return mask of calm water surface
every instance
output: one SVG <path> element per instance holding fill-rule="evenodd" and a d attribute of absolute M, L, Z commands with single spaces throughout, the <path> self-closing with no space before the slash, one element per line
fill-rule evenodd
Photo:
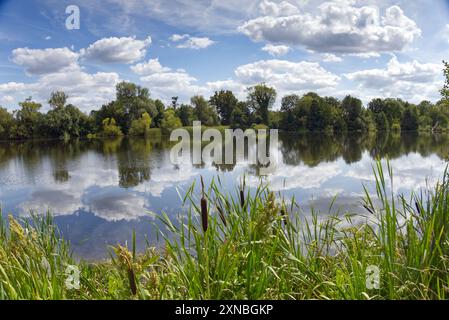
<path fill-rule="evenodd" d="M 71 241 L 76 256 L 88 259 L 99 259 L 107 256 L 108 246 L 129 241 L 134 228 L 138 237 L 138 246 L 142 249 L 146 241 L 156 242 L 156 230 L 153 216 L 148 213 L 165 211 L 171 218 L 183 211 L 180 196 L 201 174 L 207 182 L 219 176 L 225 189 L 234 192 L 243 174 L 247 175 L 247 185 L 256 187 L 260 180 L 258 167 L 241 160 L 232 165 L 216 165 L 208 163 L 198 166 L 187 163 L 177 167 L 169 161 L 170 145 L 166 138 L 148 139 L 123 139 L 119 140 L 73 141 L 69 142 L 53 141 L 0 142 L 0 201 L 4 217 L 9 213 L 27 218 L 32 210 L 41 213 L 50 210 L 65 238 Z M 269 181 L 273 191 L 281 191 L 287 199 L 294 197 L 306 209 L 311 206 L 325 214 L 333 197 L 338 196 L 333 208 L 358 212 L 363 191 L 362 185 L 373 186 L 372 166 L 377 156 L 390 159 L 395 173 L 395 192 L 407 192 L 436 182 L 442 176 L 449 153 L 449 137 L 445 135 L 429 135 L 419 136 L 415 134 L 362 136 L 351 134 L 346 136 L 300 135 L 281 134 L 279 148 L 271 151 L 278 154 L 279 163 L 273 175 L 265 179 Z"/>

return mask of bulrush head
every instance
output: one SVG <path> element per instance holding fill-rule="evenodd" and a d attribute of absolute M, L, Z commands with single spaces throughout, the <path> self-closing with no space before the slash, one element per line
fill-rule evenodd
<path fill-rule="evenodd" d="M 205 190 L 203 178 L 201 175 L 202 194 L 201 201 L 201 211 L 202 227 L 204 232 L 206 232 L 208 228 L 208 208 L 207 201 L 205 197 Z"/>

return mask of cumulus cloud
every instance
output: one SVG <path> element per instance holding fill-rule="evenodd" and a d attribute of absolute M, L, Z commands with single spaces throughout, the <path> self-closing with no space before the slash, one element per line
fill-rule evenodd
<path fill-rule="evenodd" d="M 322 61 L 327 62 L 340 62 L 344 60 L 342 58 L 337 56 L 334 54 L 332 54 L 326 53 L 322 55 Z"/>
<path fill-rule="evenodd" d="M 279 3 L 263 0 L 259 6 L 263 14 L 267 15 L 268 16 L 285 16 L 294 15 L 299 13 L 299 9 L 297 7 L 286 1 L 283 1 Z"/>
<path fill-rule="evenodd" d="M 154 58 L 156 59 L 151 59 L 146 62 L 140 63 L 139 63 L 130 67 L 131 70 L 135 73 L 139 75 L 148 75 L 157 73 L 161 73 L 170 71 L 170 68 L 164 67 L 161 65 L 158 58 Z"/>
<path fill-rule="evenodd" d="M 203 49 L 208 47 L 216 43 L 212 40 L 206 37 L 193 37 L 187 34 L 182 35 L 176 34 L 175 34 L 170 37 L 171 42 L 179 43 L 175 46 L 178 48 L 189 49 Z"/>
<path fill-rule="evenodd" d="M 239 27 L 240 31 L 256 42 L 265 41 L 290 45 L 303 45 L 306 49 L 318 52 L 343 53 L 356 53 L 401 51 L 414 40 L 421 35 L 421 31 L 413 20 L 407 17 L 399 6 L 392 6 L 387 8 L 384 15 L 380 17 L 379 8 L 375 6 L 368 6 L 356 7 L 354 1 L 345 0 L 326 2 L 319 6 L 319 13 L 315 15 L 307 12 L 299 12 L 294 14 L 273 10 L 260 17 L 249 20 Z"/>
<path fill-rule="evenodd" d="M 146 62 L 137 64 L 130 67 L 133 72 L 141 76 L 140 80 L 145 86 L 149 87 L 154 95 L 166 101 L 170 100 L 172 96 L 177 96 L 182 100 L 188 100 L 191 96 L 199 94 L 206 94 L 207 92 L 205 87 L 197 85 L 197 79 L 189 74 L 184 70 L 180 69 L 176 70 L 162 66 L 157 58 L 155 59 L 151 59 Z"/>
<path fill-rule="evenodd" d="M 290 47 L 284 45 L 280 45 L 266 44 L 261 50 L 266 52 L 273 56 L 282 56 L 286 54 L 290 51 Z"/>
<path fill-rule="evenodd" d="M 293 62 L 285 60 L 271 59 L 273 60 L 263 60 L 241 66 L 236 69 L 235 74 L 240 81 L 245 84 L 251 84 L 263 82 L 274 86 L 279 89 L 296 91 L 299 90 L 313 90 L 325 87 L 332 87 L 337 85 L 340 79 L 338 76 L 327 71 L 317 63 L 304 61 L 298 62 Z"/>
<path fill-rule="evenodd" d="M 11 96 L 15 96 L 19 99 L 24 99 L 29 96 L 33 97 L 38 101 L 45 104 L 48 99 L 51 92 L 56 91 L 63 91 L 67 93 L 69 97 L 68 102 L 80 107 L 82 110 L 87 112 L 96 109 L 103 104 L 111 100 L 115 97 L 115 86 L 120 80 L 119 74 L 112 72 L 100 72 L 92 74 L 83 71 L 79 69 L 75 69 L 68 73 L 63 71 L 43 75 L 38 78 L 36 82 L 30 83 L 19 83 L 13 82 L 0 84 L 0 93 Z M 10 100 L 3 103 L 12 103 Z"/>
<path fill-rule="evenodd" d="M 54 48 L 40 49 L 18 48 L 12 51 L 12 61 L 16 64 L 24 67 L 27 73 L 31 75 L 38 75 L 47 74 L 60 71 L 67 68 L 76 68 L 79 54 L 67 48 Z"/>
<path fill-rule="evenodd" d="M 152 42 L 151 37 L 143 40 L 139 40 L 134 37 L 122 37 L 120 38 L 114 37 L 104 38 L 97 41 L 92 44 L 87 48 L 81 50 L 81 55 L 85 58 L 105 63 L 127 63 L 127 64 L 136 62 L 144 58 L 148 48 Z"/>
<path fill-rule="evenodd" d="M 263 82 L 270 86 L 275 87 L 278 92 L 278 96 L 282 96 L 290 93 L 303 94 L 309 91 L 316 91 L 320 92 L 332 89 L 337 86 L 340 81 L 340 77 L 328 71 L 319 65 L 319 63 L 303 61 L 299 62 L 293 62 L 285 60 L 273 59 L 269 60 L 262 60 L 237 67 L 235 71 L 235 78 L 232 79 L 207 82 L 207 86 L 210 91 L 221 90 L 233 90 L 240 99 L 245 98 L 247 87 Z"/>
<path fill-rule="evenodd" d="M 438 89 L 441 84 L 441 67 L 439 64 L 427 63 L 420 63 L 415 60 L 411 62 L 400 63 L 396 57 L 393 57 L 384 69 L 367 69 L 343 75 L 348 79 L 359 83 L 361 89 L 371 89 L 376 90 L 384 96 L 392 97 L 395 96 L 410 100 L 417 102 L 424 99 L 428 99 L 432 100 L 438 93 Z"/>

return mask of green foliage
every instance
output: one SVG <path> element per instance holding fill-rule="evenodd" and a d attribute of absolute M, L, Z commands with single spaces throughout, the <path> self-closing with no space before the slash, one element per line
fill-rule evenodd
<path fill-rule="evenodd" d="M 129 134 L 133 136 L 148 136 L 152 120 L 148 113 L 144 112 L 141 117 L 140 119 L 134 120 L 133 121 L 130 129 Z"/>
<path fill-rule="evenodd" d="M 261 123 L 268 125 L 269 123 L 269 110 L 275 102 L 277 93 L 275 89 L 266 85 L 263 83 L 252 87 L 248 87 L 248 101 L 249 105 L 260 119 Z"/>
<path fill-rule="evenodd" d="M 239 128 L 243 130 L 244 130 L 250 127 L 252 123 L 252 115 L 247 103 L 243 102 L 238 102 L 231 115 L 231 127 L 236 129 Z"/>
<path fill-rule="evenodd" d="M 173 130 L 182 126 L 182 123 L 180 119 L 176 116 L 175 111 L 175 110 L 171 108 L 164 110 L 164 116 L 161 122 L 161 127 L 162 131 L 166 134 L 171 132 Z"/>
<path fill-rule="evenodd" d="M 217 114 L 213 108 L 209 104 L 207 100 L 202 96 L 195 96 L 191 98 L 191 104 L 193 105 L 195 118 L 200 121 L 201 121 L 202 125 L 210 126 L 219 125 L 219 118 Z"/>
<path fill-rule="evenodd" d="M 363 120 L 362 116 L 363 112 L 361 100 L 354 97 L 347 95 L 342 101 L 342 108 L 344 111 L 344 116 L 346 120 L 348 130 L 353 131 L 361 131 L 366 130 L 366 125 Z"/>
<path fill-rule="evenodd" d="M 222 90 L 220 91 L 216 91 L 209 101 L 211 105 L 215 107 L 221 119 L 221 123 L 224 125 L 229 125 L 231 122 L 232 113 L 234 109 L 238 102 L 237 98 L 233 95 L 232 91 L 227 90 L 227 91 Z"/>
<path fill-rule="evenodd" d="M 419 126 L 419 118 L 418 109 L 416 106 L 412 105 L 407 105 L 402 118 L 401 126 L 402 130 L 410 131 L 414 131 L 418 130 Z"/>
<path fill-rule="evenodd" d="M 16 126 L 15 120 L 12 114 L 11 114 L 4 108 L 0 107 L 0 139 L 8 139 L 13 137 L 13 135 L 15 128 L 15 124 Z"/>
<path fill-rule="evenodd" d="M 195 119 L 195 110 L 191 106 L 186 104 L 182 104 L 179 108 L 176 109 L 176 114 L 180 119 L 182 123 L 183 126 L 191 126 L 193 122 Z"/>
<path fill-rule="evenodd" d="M 443 87 L 440 92 L 444 100 L 449 100 L 449 63 L 445 61 L 443 61 L 444 67 L 443 71 L 445 80 Z"/>
<path fill-rule="evenodd" d="M 119 127 L 118 127 L 114 118 L 107 118 L 103 120 L 103 130 L 101 133 L 102 136 L 107 137 L 119 137 L 123 135 L 123 134 Z"/>

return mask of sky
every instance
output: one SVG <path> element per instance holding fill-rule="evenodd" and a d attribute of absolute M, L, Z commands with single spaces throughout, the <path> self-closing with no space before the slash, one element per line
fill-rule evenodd
<path fill-rule="evenodd" d="M 424 100 L 437 101 L 443 83 L 442 60 L 449 59 L 449 0 L 378 0 L 334 0 L 326 1 L 304 0 L 80 0 L 0 0 L 0 105 L 11 111 L 18 108 L 18 103 L 30 96 L 43 104 L 45 110 L 49 108 L 46 102 L 53 91 L 62 90 L 68 94 L 70 102 L 86 112 L 96 109 L 115 98 L 115 85 L 121 81 L 130 81 L 149 88 L 151 96 L 168 103 L 173 96 L 178 96 L 180 102 L 188 102 L 191 96 L 199 94 L 208 97 L 216 90 L 231 90 L 241 99 L 245 99 L 247 87 L 263 82 L 277 89 L 278 96 L 275 108 L 279 107 L 282 96 L 293 93 L 301 95 L 311 91 L 340 98 L 348 94 L 360 97 L 365 104 L 375 97 L 398 97 L 414 103 Z M 70 28 L 73 16 L 69 6 L 75 5 L 79 10 L 79 28 Z"/>

